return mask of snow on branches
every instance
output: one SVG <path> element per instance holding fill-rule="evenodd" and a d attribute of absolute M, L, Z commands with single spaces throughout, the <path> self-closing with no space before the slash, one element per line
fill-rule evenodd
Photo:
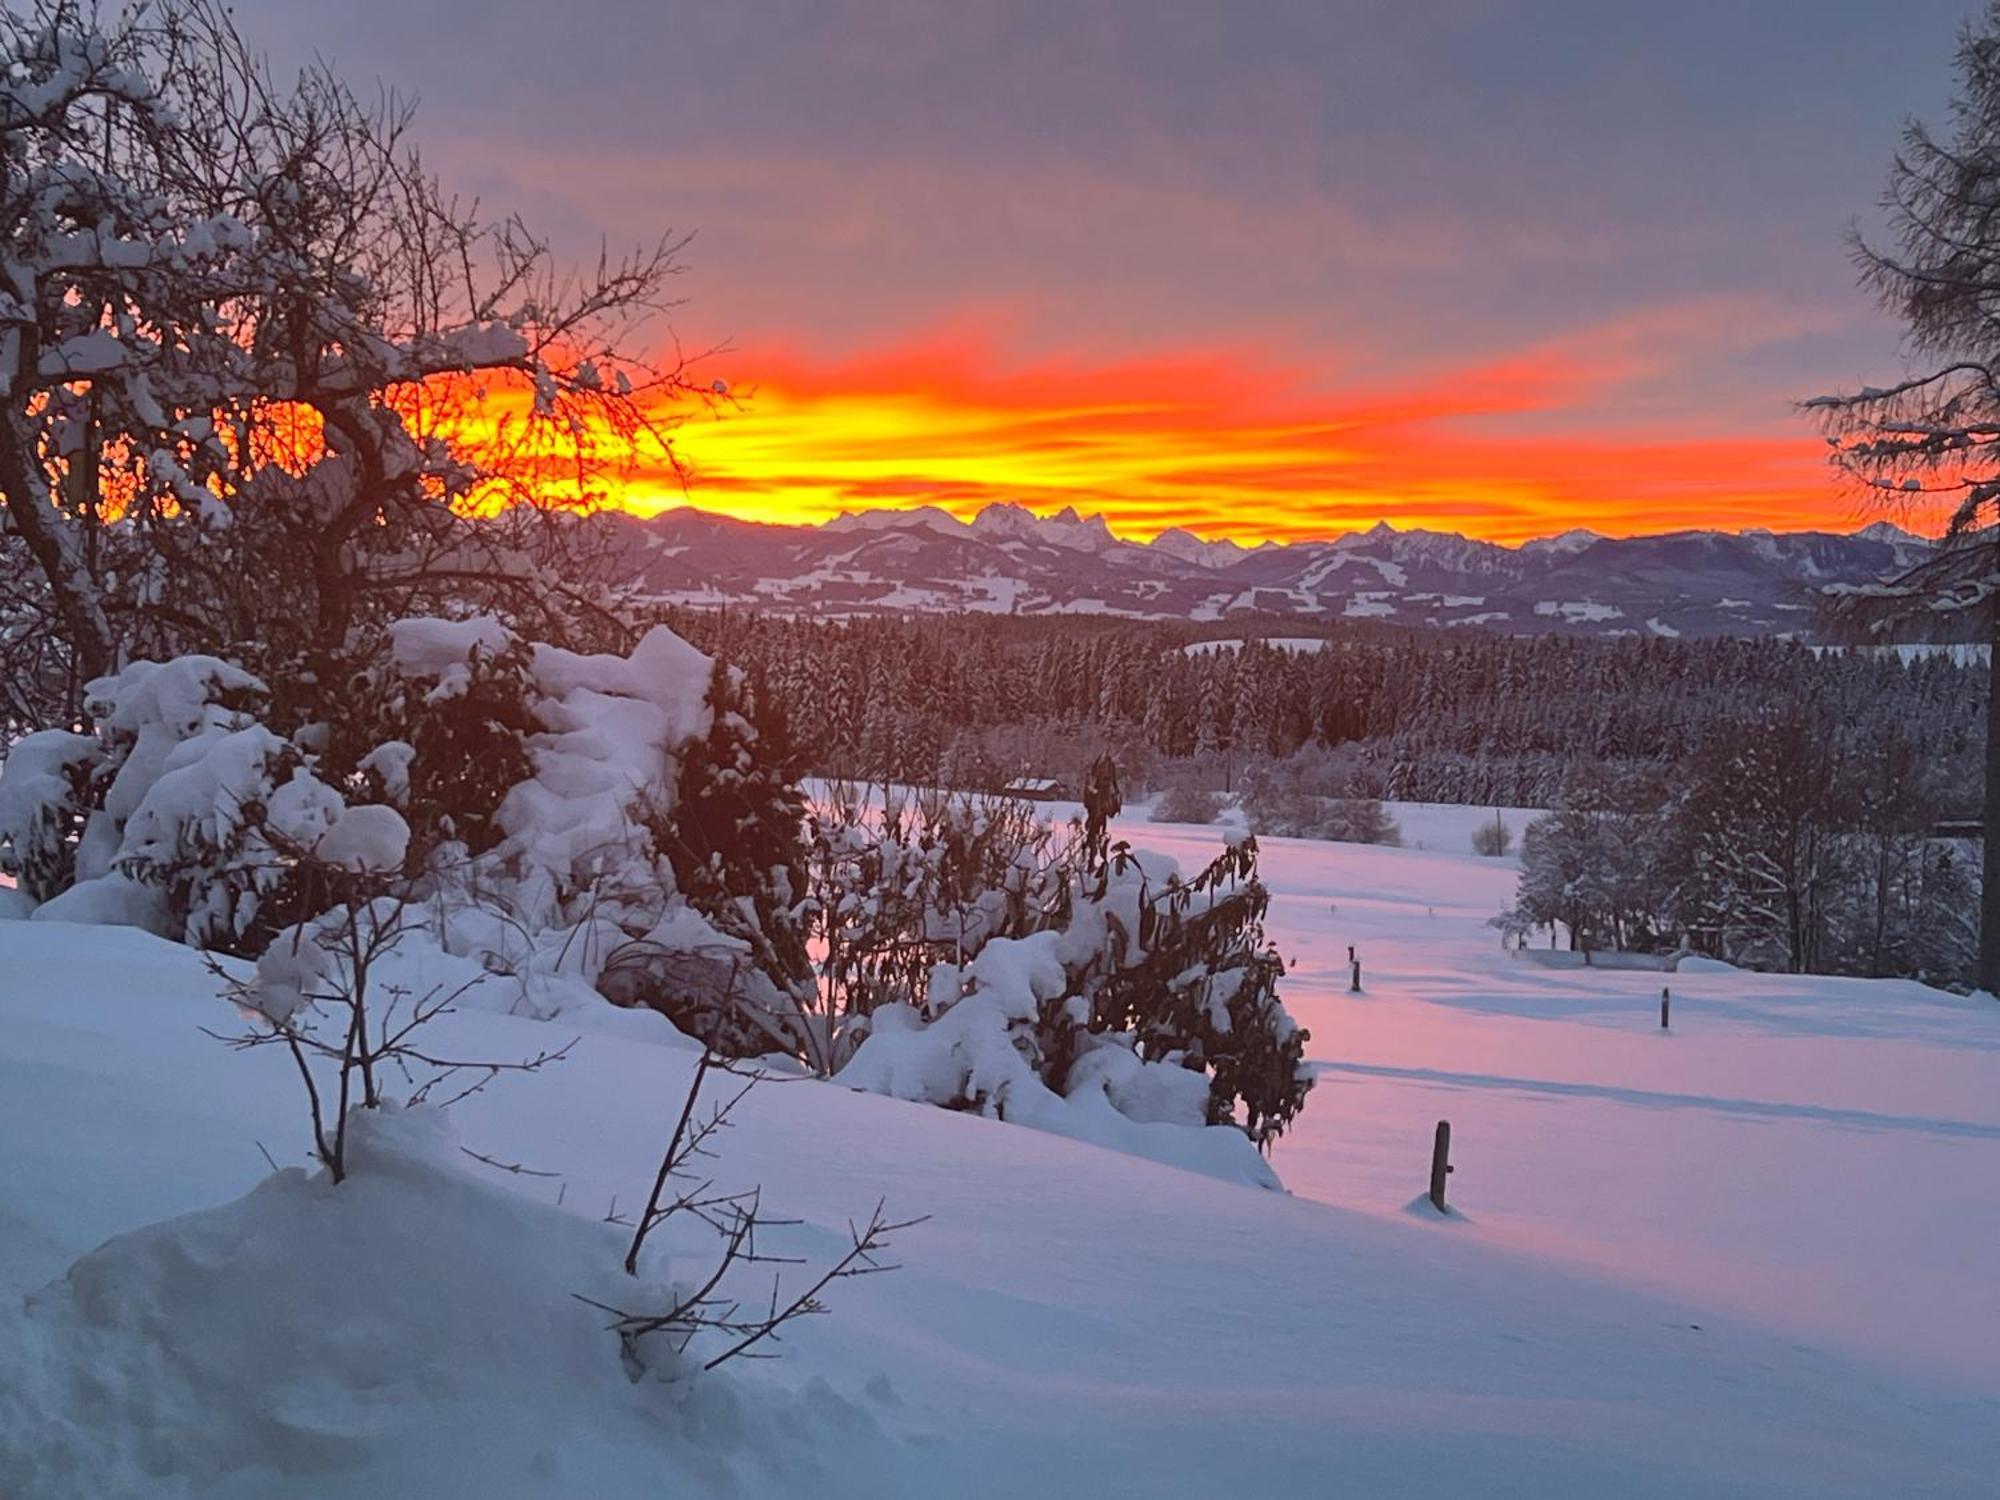
<path fill-rule="evenodd" d="M 267 677 L 298 657 L 341 649 L 357 624 L 435 607 L 440 587 L 485 597 L 555 595 L 592 607 L 575 568 L 552 573 L 533 558 L 568 535 L 558 526 L 525 550 L 521 525 L 469 526 L 470 514 L 517 502 L 572 509 L 601 493 L 600 471 L 649 447 L 672 469 L 670 401 L 707 392 L 626 347 L 643 320 L 665 309 L 679 241 L 671 240 L 571 273 L 517 220 L 488 223 L 429 176 L 409 140 L 410 110 L 393 96 L 367 104 L 322 65 L 281 84 L 249 50 L 214 0 L 182 0 L 103 15 L 67 0 L 40 0 L 0 18 L 0 473 L 9 544 L 39 581 L 41 613 L 74 660 L 76 683 L 111 674 L 125 658 L 232 647 Z M 74 715 L 75 701 L 51 705 L 50 720 Z"/>

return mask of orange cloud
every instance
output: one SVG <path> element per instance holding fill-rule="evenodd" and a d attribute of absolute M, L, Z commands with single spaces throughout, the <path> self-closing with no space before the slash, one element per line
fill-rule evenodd
<path fill-rule="evenodd" d="M 1580 525 L 1615 534 L 1698 526 L 1852 525 L 1851 505 L 1832 485 L 1811 429 L 1772 402 L 1775 418 L 1765 430 L 1702 437 L 1605 422 L 1606 394 L 1672 365 L 1676 347 L 1745 338 L 1746 310 L 1717 302 L 1643 317 L 1538 345 L 1508 357 L 1381 384 L 1326 382 L 1305 365 L 1254 346 L 1189 348 L 1121 358 L 1008 354 L 986 321 L 959 324 L 849 358 L 817 358 L 790 347 L 751 348 L 729 357 L 741 404 L 680 428 L 676 446 L 695 476 L 688 492 L 660 468 L 624 475 L 612 499 L 639 512 L 686 502 L 760 521 L 811 522 L 862 507 L 932 504 L 964 517 L 997 500 L 1102 512 L 1119 533 L 1143 538 L 1171 524 L 1247 542 L 1323 537 L 1383 520 L 1512 541 Z"/>

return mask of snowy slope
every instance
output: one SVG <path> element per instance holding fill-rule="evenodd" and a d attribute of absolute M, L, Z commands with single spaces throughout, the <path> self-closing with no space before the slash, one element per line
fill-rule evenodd
<path fill-rule="evenodd" d="M 1391 804 L 1410 849 L 1372 849 L 1267 841 L 1264 872 L 1274 891 L 1271 923 L 1298 964 L 1284 992 L 1322 1067 L 1304 1118 L 1274 1156 L 1291 1191 L 1383 1215 L 1399 1215 L 1421 1186 L 1434 1121 L 1452 1119 L 1458 1164 L 1451 1189 L 1485 1243 L 1568 1262 L 1600 1275 L 1715 1306 L 1860 1357 L 1964 1377 L 2000 1397 L 2000 1297 L 1986 1248 L 2000 1239 L 2000 1007 L 1906 982 L 1720 972 L 1659 973 L 1547 968 L 1503 953 L 1485 920 L 1511 897 L 1516 863 L 1464 854 L 1482 809 Z M 1149 826 L 1147 842 L 1191 860 L 1214 834 Z M 1347 943 L 1363 958 L 1364 995 L 1348 995 Z M 1657 1025 L 1661 984 L 1672 989 L 1672 1030 Z M 1528 814 L 1506 812 L 1517 832 Z"/>
<path fill-rule="evenodd" d="M 1267 843 L 1275 929 L 1301 966 L 1288 995 L 1324 1068 L 1301 1125 L 1276 1156 L 1295 1197 L 1242 1188 L 1042 1133 L 806 1082 L 763 1089 L 723 1144 L 726 1181 L 763 1181 L 774 1205 L 805 1218 L 788 1247 L 818 1257 L 877 1199 L 932 1220 L 898 1241 L 904 1272 L 837 1288 L 835 1315 L 800 1328 L 780 1363 L 734 1367 L 670 1401 L 626 1385 L 607 1335 L 602 1376 L 588 1362 L 596 1315 L 569 1300 L 609 1203 L 640 1194 L 692 1057 L 673 1039 L 587 1034 L 560 1067 L 500 1084 L 451 1111 L 469 1146 L 562 1177 L 445 1177 L 423 1195 L 379 1191 L 384 1244 L 434 1192 L 448 1272 L 418 1326 L 452 1330 L 455 1298 L 505 1293 L 505 1332 L 472 1349 L 398 1348 L 395 1322 L 360 1327 L 302 1372 L 262 1348 L 255 1423 L 171 1406 L 190 1357 L 100 1342 L 126 1323 L 175 1313 L 104 1297 L 144 1269 L 161 1286 L 207 1286 L 216 1320 L 247 1316 L 215 1288 L 289 1288 L 307 1310 L 343 1295 L 316 1259 L 289 1282 L 272 1269 L 289 1247 L 243 1231 L 314 1213 L 310 1183 L 282 1178 L 220 1217 L 109 1246 L 60 1289 L 21 1299 L 111 1235 L 236 1198 L 302 1154 L 302 1118 L 280 1057 L 230 1055 L 196 1028 L 227 1022 L 194 955 L 133 932 L 0 921 L 0 1470 L 7 1495 L 745 1494 L 1986 1495 L 2000 1457 L 2000 1319 L 1983 1265 L 2000 1228 L 2000 1013 L 1905 984 L 1680 974 L 1674 1032 L 1657 1035 L 1657 976 L 1550 970 L 1503 955 L 1483 921 L 1508 892 L 1510 866 L 1458 853 L 1450 813 L 1405 810 L 1429 850 Z M 547 1023 L 470 1012 L 444 1021 L 460 1049 L 518 1056 L 548 1041 Z M 1415 1211 L 1433 1120 L 1457 1127 L 1456 1219 Z M 66 1328 L 95 1287 L 88 1402 L 65 1380 Z M 259 1471 L 204 1476 L 224 1431 L 256 1449 Z M 1138 842 L 1196 853 L 1216 832 L 1134 824 Z M 510 1244 L 501 1193 L 537 1201 Z M 1346 943 L 1361 947 L 1367 993 L 1346 995 Z"/>

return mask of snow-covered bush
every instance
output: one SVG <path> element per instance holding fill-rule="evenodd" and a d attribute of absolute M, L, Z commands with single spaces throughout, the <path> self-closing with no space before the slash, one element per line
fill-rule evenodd
<path fill-rule="evenodd" d="M 677 889 L 696 913 L 745 951 L 723 989 L 688 982 L 686 960 L 645 943 L 629 945 L 616 955 L 616 982 L 670 1016 L 682 1029 L 733 1056 L 778 1050 L 809 1056 L 822 1053 L 825 1039 L 813 1026 L 814 995 L 806 889 L 805 798 L 796 780 L 796 760 L 783 719 L 769 708 L 761 685 L 717 662 L 710 669 L 704 704 L 708 729 L 683 746 L 672 803 L 648 797 L 639 812 L 647 837 L 669 859 Z"/>
<path fill-rule="evenodd" d="M 1260 767 L 1247 778 L 1241 804 L 1250 828 L 1264 835 L 1372 844 L 1400 844 L 1401 830 L 1379 800 L 1372 797 L 1325 797 L 1310 790 L 1279 766 Z"/>
<path fill-rule="evenodd" d="M 403 945 L 423 950 L 430 943 L 407 877 L 401 874 L 409 830 L 395 810 L 374 804 L 347 810 L 297 868 L 305 879 L 340 896 L 336 903 L 311 919 L 285 929 L 265 948 L 248 978 L 226 980 L 224 992 L 246 1019 L 247 1029 L 229 1040 L 240 1050 L 279 1045 L 290 1052 L 302 1082 L 315 1155 L 338 1186 L 347 1176 L 350 1130 L 362 1113 L 394 1103 L 447 1105 L 479 1089 L 501 1072 L 532 1072 L 566 1055 L 568 1044 L 518 1060 L 494 1061 L 440 1057 L 422 1031 L 490 977 L 475 966 L 463 977 L 418 988 L 397 981 L 422 970 Z M 408 1092 L 399 1100 L 388 1092 L 398 1082 Z"/>
<path fill-rule="evenodd" d="M 1052 831 L 1026 803 L 1000 797 L 908 794 L 886 788 L 876 802 L 840 782 L 811 810 L 808 897 L 816 938 L 816 1053 L 805 1060 L 825 1073 L 845 1065 L 880 1005 L 915 1002 L 928 994 L 933 971 L 939 963 L 962 961 L 996 937 L 1037 931 L 1068 899 Z"/>
<path fill-rule="evenodd" d="M 68 888 L 74 879 L 76 846 L 90 805 L 90 786 L 103 752 L 95 737 L 48 729 L 24 737 L 8 748 L 4 775 L 0 775 L 0 872 L 13 877 L 27 901 L 40 903 Z"/>
<path fill-rule="evenodd" d="M 1134 1125 L 1232 1126 L 1251 1142 L 1267 1146 L 1299 1110 L 1310 1082 L 1302 1066 L 1304 1040 L 1275 993 L 1284 965 L 1261 936 L 1266 893 L 1256 878 L 1255 840 L 1236 842 L 1190 880 L 1170 862 L 1110 842 L 1105 824 L 1116 807 L 1115 781 L 1101 774 L 1089 790 L 1086 819 L 1060 840 L 1023 804 L 942 796 L 886 806 L 871 829 L 866 810 L 838 802 L 819 816 L 814 888 L 824 929 L 819 991 L 842 1083 L 1117 1143 L 1150 1154 L 1172 1154 L 1164 1143 L 1144 1144 Z"/>
<path fill-rule="evenodd" d="M 483 855 L 501 840 L 494 816 L 507 793 L 533 772 L 526 744 L 539 727 L 534 715 L 537 692 L 530 647 L 492 616 L 464 619 L 417 618 L 393 622 L 364 647 L 341 653 L 346 666 L 332 692 L 317 684 L 278 707 L 283 718 L 298 725 L 298 736 L 316 746 L 326 779 L 356 787 L 360 796 L 396 807 L 410 824 L 418 865 L 439 844 L 457 843 L 467 855 Z"/>
<path fill-rule="evenodd" d="M 275 731 L 265 685 L 232 665 L 205 656 L 137 664 L 91 685 L 95 735 L 35 738 L 0 767 L 0 848 L 49 918 L 130 921 L 207 948 L 254 956 L 277 934 L 339 904 L 347 890 L 326 875 L 369 819 L 398 828 L 398 870 L 442 948 L 516 982 L 522 1007 L 543 1014 L 596 983 L 628 1005 L 732 988 L 778 1017 L 768 1049 L 797 1043 L 805 956 L 795 929 L 800 864 L 796 794 L 766 765 L 740 680 L 661 627 L 625 655 L 587 655 L 523 642 L 494 618 L 396 621 L 350 675 L 355 709 Z M 648 963 L 669 973 L 668 993 L 635 981 Z"/>
<path fill-rule="evenodd" d="M 1474 829 L 1471 838 L 1471 848 L 1474 853 L 1486 857 L 1500 857 L 1510 852 L 1513 844 L 1513 831 L 1496 811 L 1493 820 L 1489 823 L 1483 822 Z"/>
<path fill-rule="evenodd" d="M 433 705 L 413 735 L 433 753 L 413 756 L 400 741 L 379 742 L 343 767 L 327 746 L 367 738 L 381 696 L 356 693 L 355 713 L 283 734 L 272 728 L 272 695 L 260 680 L 212 656 L 137 663 L 87 688 L 95 735 L 45 733 L 23 740 L 0 768 L 0 830 L 8 862 L 51 917 L 93 918 L 121 911 L 166 935 L 226 953 L 258 953 L 278 928 L 310 918 L 334 898 L 311 871 L 339 864 L 322 846 L 340 826 L 351 839 L 367 820 L 343 821 L 350 799 L 421 811 L 427 849 L 462 826 L 477 830 L 486 808 L 464 790 L 469 778 L 451 707 Z M 426 795 L 411 799 L 412 776 L 438 764 L 453 781 L 444 795 L 424 781 L 415 783 Z M 374 677 L 393 677 L 398 659 L 390 653 L 375 667 Z M 523 775 L 526 761 L 516 746 L 507 769 Z M 456 669 L 479 681 L 480 661 Z"/>
<path fill-rule="evenodd" d="M 278 847 L 316 841 L 344 805 L 339 795 L 312 776 L 299 750 L 261 725 L 257 715 L 267 696 L 261 683 L 226 662 L 198 655 L 163 663 L 142 662 L 88 685 L 88 702 L 97 732 L 92 736 L 41 734 L 22 741 L 0 769 L 0 837 L 7 841 L 9 866 L 21 874 L 46 916 L 88 920 L 128 920 L 203 945 L 241 952 L 271 930 L 274 911 L 296 920 L 285 894 L 291 878 Z"/>
<path fill-rule="evenodd" d="M 1184 781 L 1170 786 L 1155 802 L 1150 815 L 1152 822 L 1208 825 L 1214 823 L 1222 811 L 1223 800 L 1220 794 L 1192 782 Z"/>

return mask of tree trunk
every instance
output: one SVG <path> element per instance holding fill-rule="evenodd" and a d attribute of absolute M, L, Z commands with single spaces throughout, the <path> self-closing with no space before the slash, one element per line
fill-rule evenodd
<path fill-rule="evenodd" d="M 37 471 L 38 459 L 12 421 L 0 419 L 0 499 L 50 588 L 60 625 L 74 657 L 77 678 L 86 683 L 113 670 L 115 642 L 95 583 L 76 547 L 74 533 L 65 530 L 67 523 L 50 498 L 47 485 Z"/>
<path fill-rule="evenodd" d="M 1979 987 L 2000 997 L 2000 604 L 1990 603 L 1988 705 L 1982 828 L 1982 879 L 1980 945 L 1978 972 Z"/>

